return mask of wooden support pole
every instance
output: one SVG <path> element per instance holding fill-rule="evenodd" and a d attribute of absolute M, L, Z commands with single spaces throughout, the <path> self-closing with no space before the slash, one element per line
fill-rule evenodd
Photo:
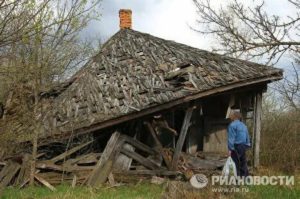
<path fill-rule="evenodd" d="M 259 165 L 259 160 L 260 144 L 261 128 L 261 124 L 262 106 L 262 92 L 258 92 L 255 97 L 254 114 L 254 118 L 253 116 L 254 122 L 254 130 L 253 134 L 254 138 L 254 166 L 256 169 Z"/>
<path fill-rule="evenodd" d="M 245 123 L 247 119 L 247 113 L 246 109 L 242 108 L 240 110 L 242 117 L 242 121 Z"/>
<path fill-rule="evenodd" d="M 231 111 L 232 106 L 234 106 L 235 102 L 235 97 L 236 96 L 232 95 L 231 94 L 230 99 L 227 110 L 226 117 L 227 118 L 229 118 Z"/>
<path fill-rule="evenodd" d="M 171 119 L 170 117 L 170 125 L 174 130 L 175 128 L 175 111 L 173 110 L 171 110 L 170 115 Z M 173 136 L 172 139 L 172 148 L 175 148 L 175 136 Z"/>
<path fill-rule="evenodd" d="M 202 132 L 201 117 L 202 105 L 199 103 L 197 107 L 197 109 L 195 109 L 192 115 L 191 120 L 192 125 L 191 125 L 186 138 L 186 152 L 190 154 L 196 154 L 199 148 L 199 144 L 202 140 L 201 134 L 204 132 Z"/>
<path fill-rule="evenodd" d="M 171 169 L 171 164 L 166 153 L 164 152 L 163 147 L 157 136 L 157 135 L 151 124 L 149 122 L 145 122 L 145 124 L 147 127 L 155 142 L 157 147 L 161 154 L 165 162 L 168 169 Z"/>
<path fill-rule="evenodd" d="M 181 130 L 178 141 L 177 142 L 173 157 L 172 161 L 172 165 L 171 166 L 172 170 L 176 170 L 177 169 L 177 165 L 182 149 L 188 129 L 190 125 L 190 121 L 193 111 L 194 107 L 189 107 L 185 114 L 185 116 Z"/>

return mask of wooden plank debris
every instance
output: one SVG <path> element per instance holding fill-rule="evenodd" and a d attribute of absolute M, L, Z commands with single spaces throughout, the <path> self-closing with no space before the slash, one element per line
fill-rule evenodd
<path fill-rule="evenodd" d="M 115 186 L 116 182 L 115 183 L 114 177 L 112 173 L 111 172 L 108 176 L 108 181 L 111 186 Z"/>
<path fill-rule="evenodd" d="M 124 174 L 131 175 L 142 175 L 159 176 L 176 176 L 180 174 L 180 172 L 176 171 L 172 171 L 159 169 L 157 170 L 131 170 L 126 172 L 122 172 Z M 118 174 L 121 173 L 121 172 L 114 172 L 114 174 Z"/>
<path fill-rule="evenodd" d="M 138 149 L 143 151 L 149 154 L 154 155 L 157 153 L 158 153 L 158 151 L 144 144 L 143 143 L 133 139 L 133 138 L 130 137 L 126 135 L 122 135 L 123 139 L 124 137 L 125 142 L 126 142 L 133 146 L 134 147 L 138 148 Z"/>
<path fill-rule="evenodd" d="M 91 170 L 95 167 L 93 166 L 81 166 L 65 164 L 59 165 L 54 164 L 51 162 L 47 161 L 40 161 L 42 162 L 37 162 L 36 167 L 36 168 L 41 169 L 48 169 L 56 171 L 65 172 L 74 172 L 84 170 Z"/>
<path fill-rule="evenodd" d="M 168 157 L 166 153 L 164 152 L 163 147 L 157 136 L 157 135 L 154 130 L 152 126 L 149 122 L 145 122 L 146 125 L 155 142 L 157 147 L 161 154 L 168 169 L 171 169 L 171 162 Z"/>
<path fill-rule="evenodd" d="M 71 184 L 72 188 L 74 188 L 76 187 L 77 179 L 77 175 L 74 175 L 72 182 L 72 186 Z"/>
<path fill-rule="evenodd" d="M 116 133 L 113 133 L 106 146 L 102 154 L 100 159 L 94 169 L 89 176 L 87 184 L 92 187 L 97 187 L 101 185 L 101 184 L 105 182 L 108 176 L 111 171 L 113 164 L 116 158 L 115 156 L 118 154 L 121 147 L 124 142 L 119 132 L 114 132 Z"/>
<path fill-rule="evenodd" d="M 90 153 L 88 154 L 82 155 L 78 157 L 66 160 L 64 163 L 66 165 L 73 165 L 77 164 L 75 165 L 88 164 L 97 163 L 101 155 L 101 153 Z"/>
<path fill-rule="evenodd" d="M 132 162 L 132 158 L 129 157 L 125 155 L 120 153 L 118 156 L 113 168 L 115 170 L 128 171 L 130 168 Z M 125 143 L 123 147 L 124 148 L 125 148 L 130 151 L 134 151 L 135 149 L 134 147 L 129 144 Z"/>
<path fill-rule="evenodd" d="M 47 181 L 36 174 L 35 173 L 34 178 L 41 183 L 46 187 L 52 191 L 56 191 L 55 187 L 54 187 L 48 182 Z"/>
<path fill-rule="evenodd" d="M 30 161 L 32 157 L 31 154 L 26 154 L 28 153 L 24 154 L 23 158 L 22 159 L 22 165 L 20 169 L 19 173 L 16 179 L 14 184 L 17 185 L 22 184 L 25 180 L 29 178 L 30 172 L 30 163 L 31 163 Z"/>
<path fill-rule="evenodd" d="M 86 146 L 93 142 L 94 141 L 90 141 L 88 142 L 87 142 L 71 149 L 63 153 L 58 156 L 51 159 L 50 161 L 55 163 L 56 162 L 57 162 L 64 159 L 65 158 L 70 155 L 76 152 Z"/>
<path fill-rule="evenodd" d="M 160 167 L 154 163 L 150 160 L 146 158 L 145 158 L 137 153 L 133 152 L 123 148 L 121 151 L 121 153 L 122 153 L 135 160 L 147 168 L 152 169 L 157 169 Z"/>
<path fill-rule="evenodd" d="M 176 170 L 178 161 L 179 159 L 180 154 L 182 150 L 182 149 L 188 129 L 190 125 L 190 121 L 193 111 L 194 107 L 189 107 L 186 112 L 185 115 L 182 127 L 180 133 L 179 138 L 176 145 L 175 151 L 173 156 L 171 168 L 174 170 Z"/>
<path fill-rule="evenodd" d="M 157 184 L 160 185 L 164 183 L 166 180 L 166 179 L 160 177 L 154 176 L 153 176 L 151 180 L 152 185 L 153 184 Z"/>
<path fill-rule="evenodd" d="M 182 175 L 191 174 L 202 169 L 214 169 L 220 165 L 220 160 L 203 160 L 203 157 L 189 156 L 185 155 L 182 151 L 183 144 L 190 125 L 194 107 L 188 107 L 185 113 L 184 119 L 175 149 L 171 148 L 164 148 L 158 135 L 160 130 L 148 119 L 140 121 L 139 126 L 135 127 L 135 132 L 132 132 L 129 125 L 126 134 L 123 134 L 118 131 L 111 133 L 110 129 L 106 135 L 110 136 L 103 151 L 102 139 L 100 142 L 101 146 L 93 147 L 86 150 L 87 146 L 93 141 L 86 142 L 84 138 L 76 144 L 77 146 L 66 151 L 61 151 L 59 155 L 53 155 L 49 157 L 48 146 L 43 149 L 41 155 L 37 160 L 35 166 L 36 171 L 34 178 L 36 183 L 40 183 L 54 191 L 54 186 L 62 183 L 68 183 L 73 187 L 80 185 L 87 185 L 93 187 L 98 187 L 107 182 L 113 187 L 119 184 L 119 182 L 137 182 L 141 179 L 154 180 L 156 184 L 164 180 L 162 177 L 174 178 Z M 30 153 L 26 155 L 15 157 L 11 156 L 10 159 L 22 162 L 22 165 L 14 162 L 12 163 L 18 165 L 17 171 L 10 172 L 12 161 L 10 160 L 3 162 L 2 170 L 0 172 L 0 183 L 2 183 L 2 189 L 8 185 L 12 185 L 22 187 L 29 182 L 30 163 L 31 157 Z M 151 145 L 144 140 L 141 133 L 146 133 L 153 138 L 155 145 Z M 118 157 L 124 157 L 125 161 L 117 162 Z M 136 138 L 129 136 L 135 134 Z M 8 176 L 9 172 L 13 176 Z M 99 137 L 94 140 L 100 140 Z M 129 164 L 128 160 L 133 162 Z M 163 160 L 165 164 L 161 164 Z"/>
<path fill-rule="evenodd" d="M 48 182 L 47 181 L 36 174 L 34 176 L 35 179 L 48 188 L 52 191 L 56 191 L 56 188 L 54 187 Z"/>
<path fill-rule="evenodd" d="M 7 168 L 2 169 L 2 171 L 0 173 L 0 190 L 3 190 L 12 180 L 16 174 L 20 169 L 20 165 L 19 164 L 15 162 L 9 161 L 7 165 L 5 167 Z"/>

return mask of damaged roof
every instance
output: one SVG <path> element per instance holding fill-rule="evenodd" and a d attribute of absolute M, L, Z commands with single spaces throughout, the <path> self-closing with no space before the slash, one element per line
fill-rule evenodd
<path fill-rule="evenodd" d="M 261 79 L 263 81 L 277 80 L 282 78 L 282 70 L 250 62 L 232 58 L 213 53 L 156 37 L 130 29 L 122 29 L 105 43 L 100 52 L 83 68 L 75 75 L 73 83 L 54 100 L 53 109 L 51 118 L 55 118 L 54 125 L 58 127 L 63 131 L 69 131 L 71 126 L 75 129 L 85 127 L 135 112 L 139 112 L 145 109 L 174 101 L 183 97 L 226 86 L 242 82 L 250 83 Z"/>
<path fill-rule="evenodd" d="M 97 130 L 100 123 L 104 127 L 141 116 L 144 114 L 161 110 L 162 106 L 169 108 L 175 105 L 215 93 L 253 84 L 278 80 L 282 78 L 282 70 L 243 60 L 235 59 L 159 38 L 130 29 L 121 29 L 104 44 L 100 52 L 95 56 L 61 88 L 55 90 L 51 105 L 44 118 L 43 123 L 46 130 L 44 136 L 51 134 L 66 134 L 71 131 L 81 129 L 88 131 Z"/>

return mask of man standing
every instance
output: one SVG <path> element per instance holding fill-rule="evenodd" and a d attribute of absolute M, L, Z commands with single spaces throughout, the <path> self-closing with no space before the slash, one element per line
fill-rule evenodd
<path fill-rule="evenodd" d="M 242 122 L 240 121 L 241 117 L 241 116 L 239 111 L 231 111 L 230 116 L 231 123 L 229 124 L 228 129 L 228 147 L 229 153 L 228 155 L 232 157 L 232 158 L 235 163 L 237 170 L 237 175 L 240 176 L 244 176 L 244 177 L 248 176 L 248 172 L 246 156 L 246 149 L 250 147 L 250 141 L 248 131 L 246 125 Z"/>

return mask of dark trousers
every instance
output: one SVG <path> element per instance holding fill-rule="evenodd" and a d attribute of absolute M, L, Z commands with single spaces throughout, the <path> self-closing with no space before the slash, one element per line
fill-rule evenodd
<path fill-rule="evenodd" d="M 231 152 L 231 156 L 233 160 L 235 163 L 237 170 L 237 175 L 240 176 L 245 176 L 245 177 L 249 175 L 248 170 L 246 156 L 246 152 L 247 146 L 243 144 L 234 144 L 235 150 Z"/>

